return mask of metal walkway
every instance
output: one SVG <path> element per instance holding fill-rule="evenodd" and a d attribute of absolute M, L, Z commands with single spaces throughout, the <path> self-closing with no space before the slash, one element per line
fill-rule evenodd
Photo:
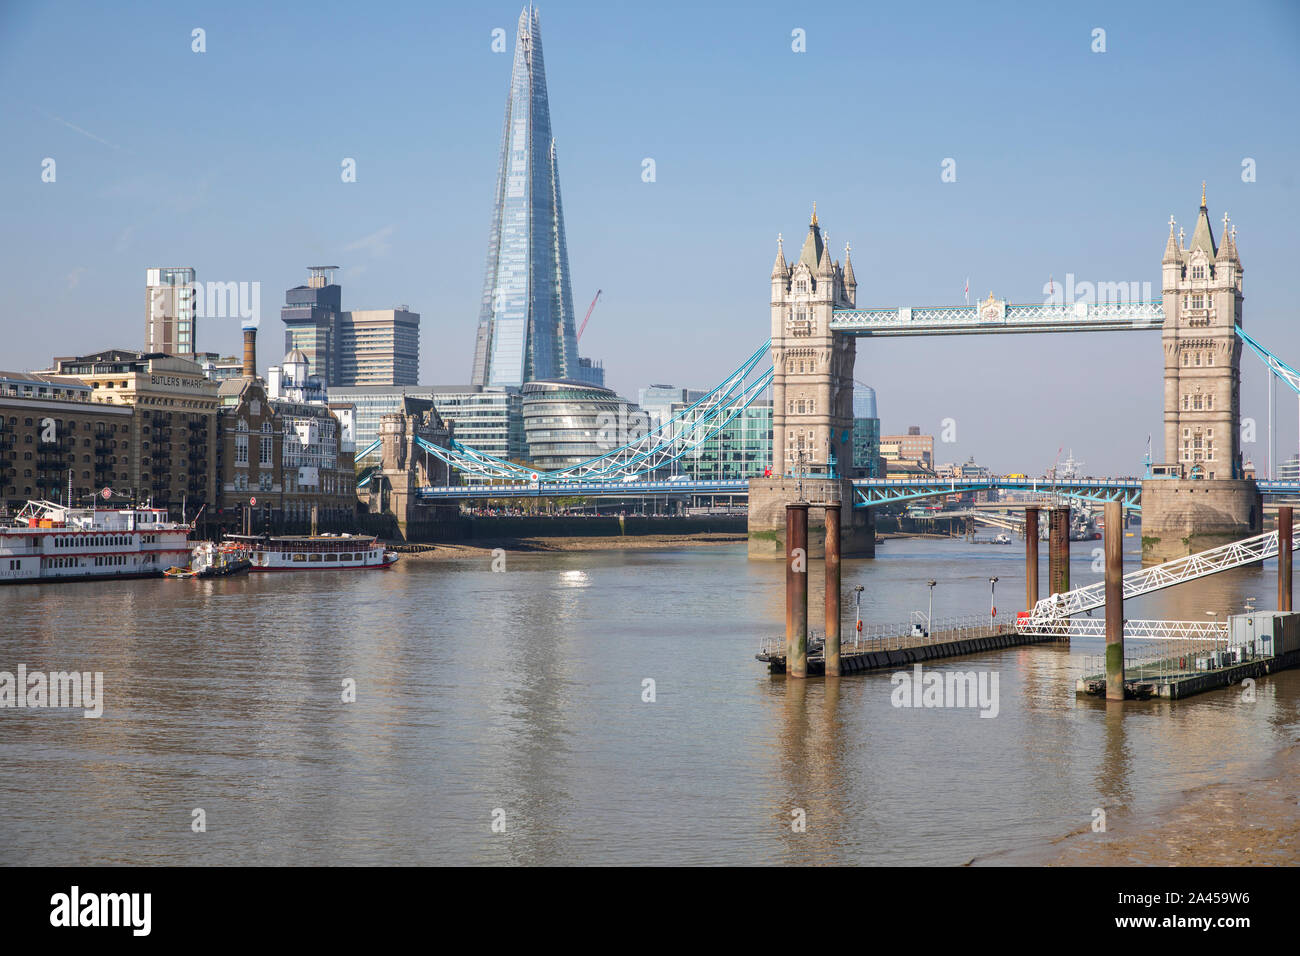
<path fill-rule="evenodd" d="M 1124 600 L 1231 569 L 1256 563 L 1278 555 L 1278 531 L 1266 533 L 1126 574 L 1122 580 Z M 1105 580 L 1080 588 L 1043 598 L 1036 603 L 1025 626 L 1033 628 L 1105 605 Z M 1300 538 L 1296 537 L 1293 529 L 1293 551 L 1300 548 Z"/>

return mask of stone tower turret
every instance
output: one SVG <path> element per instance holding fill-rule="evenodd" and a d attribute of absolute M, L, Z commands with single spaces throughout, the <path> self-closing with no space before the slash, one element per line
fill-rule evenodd
<path fill-rule="evenodd" d="M 835 333 L 830 328 L 833 309 L 852 307 L 856 294 L 856 279 L 849 292 L 844 270 L 834 263 L 819 224 L 814 204 L 809 230 L 797 260 L 790 266 L 785 266 L 781 241 L 772 275 L 771 320 L 773 377 L 773 471 L 781 475 L 845 473 L 851 464 L 853 366 L 855 355 L 855 339 Z"/>
<path fill-rule="evenodd" d="M 1239 398 L 1241 341 L 1234 330 L 1242 321 L 1242 269 L 1233 236 L 1227 232 L 1228 218 L 1225 214 L 1222 246 L 1216 245 L 1202 188 L 1202 199 L 1189 248 L 1174 243 L 1172 216 L 1170 233 L 1162 263 L 1162 287 L 1165 318 L 1162 334 L 1165 364 L 1165 463 L 1178 464 L 1184 477 L 1229 479 L 1242 477 Z"/>

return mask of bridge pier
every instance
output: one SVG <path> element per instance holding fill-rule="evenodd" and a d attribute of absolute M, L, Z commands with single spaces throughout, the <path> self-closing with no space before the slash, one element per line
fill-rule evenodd
<path fill-rule="evenodd" d="M 1025 508 L 1026 574 L 1026 610 L 1032 610 L 1039 599 L 1038 573 L 1039 569 L 1039 510 L 1035 505 Z"/>
<path fill-rule="evenodd" d="M 1278 513 L 1278 611 L 1288 612 L 1292 610 L 1292 558 L 1293 536 L 1293 509 L 1289 506 L 1279 506 Z"/>
<path fill-rule="evenodd" d="M 1049 593 L 1060 594 L 1070 590 L 1069 555 L 1070 506 L 1054 506 L 1049 511 Z"/>
<path fill-rule="evenodd" d="M 807 530 L 809 506 L 807 502 L 795 502 L 786 506 L 786 540 L 788 544 L 786 555 L 786 649 L 787 675 L 796 678 L 805 678 L 807 674 L 807 623 L 808 619 Z"/>
<path fill-rule="evenodd" d="M 1124 534 L 1121 504 L 1117 501 L 1107 501 L 1104 506 L 1105 610 L 1106 662 L 1106 699 L 1123 701 L 1125 688 L 1124 659 L 1123 559 L 1122 548 Z"/>
<path fill-rule="evenodd" d="M 837 503 L 827 505 L 825 509 L 825 619 L 824 672 L 827 677 L 839 677 L 841 672 L 840 629 L 841 624 L 840 519 L 841 506 Z"/>
<path fill-rule="evenodd" d="M 870 509 L 852 507 L 855 498 L 851 481 L 847 478 L 805 477 L 801 481 L 793 476 L 749 479 L 748 527 L 748 558 L 781 560 L 786 554 L 786 506 L 801 499 L 811 502 L 815 510 L 808 521 L 810 557 L 823 557 L 824 515 L 818 504 L 832 502 L 840 506 L 840 555 L 847 557 L 873 557 L 875 542 L 874 523 Z"/>
<path fill-rule="evenodd" d="M 1263 533 L 1263 505 L 1261 493 L 1253 480 L 1157 478 L 1142 481 L 1141 505 L 1142 560 L 1144 565 L 1161 563 Z"/>

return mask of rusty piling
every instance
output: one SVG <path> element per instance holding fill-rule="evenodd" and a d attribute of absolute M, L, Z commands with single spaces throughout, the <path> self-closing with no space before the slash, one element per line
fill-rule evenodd
<path fill-rule="evenodd" d="M 1039 509 L 1035 506 L 1025 508 L 1026 605 L 1026 610 L 1032 610 L 1039 599 L 1038 573 L 1039 569 Z"/>
<path fill-rule="evenodd" d="M 841 676 L 841 591 L 840 530 L 841 506 L 837 504 L 828 504 L 825 509 L 825 644 L 824 649 L 825 677 Z"/>
<path fill-rule="evenodd" d="M 1106 700 L 1124 700 L 1124 665 L 1123 557 L 1122 553 L 1123 531 L 1122 506 L 1118 501 L 1107 501 L 1104 507 L 1105 607 L 1106 658 Z"/>
<path fill-rule="evenodd" d="M 1049 510 L 1049 589 L 1051 594 L 1059 594 L 1070 590 L 1069 557 L 1070 506 L 1055 506 Z"/>
<path fill-rule="evenodd" d="M 1278 611 L 1292 611 L 1292 578 L 1293 518 L 1293 507 L 1280 505 L 1278 513 Z"/>
<path fill-rule="evenodd" d="M 786 526 L 786 581 L 787 585 L 786 666 L 788 677 L 805 678 L 807 674 L 807 627 L 808 617 L 807 536 L 808 502 L 797 502 L 787 505 Z"/>

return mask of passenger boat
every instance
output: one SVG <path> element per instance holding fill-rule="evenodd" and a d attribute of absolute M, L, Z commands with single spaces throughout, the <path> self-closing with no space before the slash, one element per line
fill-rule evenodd
<path fill-rule="evenodd" d="M 398 560 L 398 553 L 385 549 L 374 535 L 325 534 L 314 536 L 228 536 L 227 541 L 237 542 L 249 552 L 252 571 L 367 569 L 388 568 Z"/>
<path fill-rule="evenodd" d="M 204 541 L 193 547 L 188 567 L 175 567 L 167 569 L 164 573 L 166 577 L 181 578 L 197 577 L 205 578 L 229 576 L 250 571 L 251 562 L 247 549 L 240 545 L 226 542 L 219 544 Z"/>
<path fill-rule="evenodd" d="M 75 580 L 156 577 L 182 556 L 189 554 L 190 524 L 168 520 L 166 509 L 148 507 L 76 508 L 45 501 L 29 501 L 9 525 L 0 525 L 0 584 Z"/>

